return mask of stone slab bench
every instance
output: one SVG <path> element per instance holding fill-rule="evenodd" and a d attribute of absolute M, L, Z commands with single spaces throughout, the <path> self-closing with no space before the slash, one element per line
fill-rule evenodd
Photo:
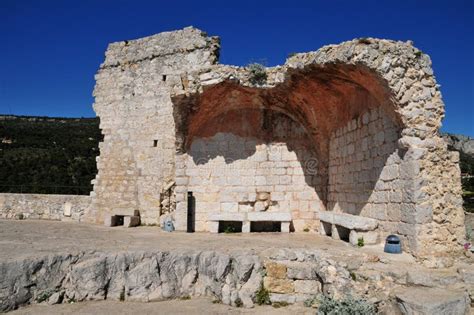
<path fill-rule="evenodd" d="M 281 222 L 280 230 L 281 232 L 290 233 L 291 214 L 286 212 L 249 212 L 247 213 L 219 213 L 209 214 L 208 219 L 208 225 L 210 233 L 218 233 L 219 229 L 219 221 L 227 221 L 242 222 L 242 233 L 250 233 L 251 222 Z"/>
<path fill-rule="evenodd" d="M 330 211 L 322 211 L 319 213 L 320 225 L 320 234 L 328 236 L 332 236 L 333 239 L 340 240 L 348 240 L 352 245 L 357 245 L 359 239 L 363 237 L 365 245 L 375 244 L 379 242 L 378 232 L 376 230 L 378 226 L 378 221 L 374 219 L 345 213 L 338 213 Z"/>
<path fill-rule="evenodd" d="M 140 225 L 140 216 L 138 211 L 134 211 L 134 215 L 113 215 L 107 216 L 104 220 L 104 225 L 108 227 L 122 226 L 127 227 L 135 227 Z"/>

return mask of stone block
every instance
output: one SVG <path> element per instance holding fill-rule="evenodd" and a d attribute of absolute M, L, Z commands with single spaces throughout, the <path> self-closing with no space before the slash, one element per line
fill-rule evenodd
<path fill-rule="evenodd" d="M 282 233 L 289 233 L 290 231 L 290 222 L 281 222 L 281 229 L 280 229 Z"/>
<path fill-rule="evenodd" d="M 116 226 L 117 222 L 116 220 L 116 216 L 112 215 L 112 216 L 109 215 L 104 218 L 104 226 L 111 227 L 112 227 Z"/>
<path fill-rule="evenodd" d="M 267 206 L 266 201 L 257 201 L 254 206 L 254 210 L 257 212 L 261 212 L 266 210 L 267 208 Z"/>
<path fill-rule="evenodd" d="M 286 279 L 280 279 L 266 276 L 264 279 L 264 287 L 268 290 L 273 293 L 282 293 L 286 294 L 293 293 L 294 291 L 294 285 L 293 281 Z"/>
<path fill-rule="evenodd" d="M 462 291 L 452 291 L 445 289 L 423 288 L 414 288 L 405 288 L 398 291 L 395 295 L 400 309 L 403 314 L 412 315 L 426 315 L 469 314 L 470 304 L 470 300 L 468 294 Z"/>
<path fill-rule="evenodd" d="M 219 222 L 217 221 L 208 221 L 207 224 L 208 231 L 211 233 L 218 233 L 219 227 Z"/>
<path fill-rule="evenodd" d="M 239 204 L 238 207 L 238 211 L 241 212 L 248 212 L 253 211 L 253 209 L 252 205 L 248 204 Z"/>
<path fill-rule="evenodd" d="M 244 221 L 242 225 L 242 233 L 250 233 L 251 231 L 251 226 L 250 221 Z"/>
<path fill-rule="evenodd" d="M 322 287 L 321 282 L 320 282 L 316 280 L 295 280 L 294 282 L 295 292 L 298 293 L 309 294 L 313 294 L 315 295 L 321 292 Z"/>
<path fill-rule="evenodd" d="M 352 230 L 349 235 L 349 241 L 352 245 L 356 246 L 358 244 L 358 240 L 359 238 L 363 238 L 364 240 L 364 244 L 367 245 L 373 245 L 379 243 L 379 233 L 375 231 L 362 232 L 358 231 Z"/>
<path fill-rule="evenodd" d="M 287 212 L 251 212 L 249 213 L 248 214 L 248 220 L 251 221 L 274 221 L 287 222 L 291 221 L 291 214 Z"/>
<path fill-rule="evenodd" d="M 288 262 L 287 264 L 286 262 L 287 272 L 287 276 L 289 279 L 304 280 L 317 280 L 318 276 L 315 270 L 315 265 L 311 263 L 297 262 Z"/>
<path fill-rule="evenodd" d="M 64 205 L 64 209 L 63 214 L 64 216 L 69 217 L 71 216 L 71 212 L 72 204 L 70 202 L 66 202 Z"/>
<path fill-rule="evenodd" d="M 287 277 L 287 266 L 285 265 L 273 262 L 266 262 L 265 264 L 266 274 L 269 278 L 270 277 L 277 279 L 286 279 Z"/>
<path fill-rule="evenodd" d="M 123 223 L 124 227 L 135 227 L 140 225 L 140 217 L 138 216 L 125 216 L 123 220 Z"/>
<path fill-rule="evenodd" d="M 358 230 L 365 231 L 375 230 L 378 225 L 378 221 L 374 219 L 360 216 L 342 213 L 335 213 L 332 211 L 321 211 L 319 214 L 320 221 L 323 221 L 327 223 L 340 225 L 348 229 L 354 229 Z"/>
<path fill-rule="evenodd" d="M 238 212 L 238 203 L 221 203 L 221 211 L 227 213 Z"/>
<path fill-rule="evenodd" d="M 341 238 L 340 236 L 337 228 L 336 225 L 332 225 L 331 228 L 331 234 L 330 232 L 331 237 L 335 240 L 340 240 Z"/>
<path fill-rule="evenodd" d="M 208 220 L 211 221 L 245 221 L 248 214 L 244 213 L 240 213 L 236 212 L 238 213 L 210 213 L 208 216 Z"/>
<path fill-rule="evenodd" d="M 398 165 L 387 165 L 389 166 L 385 166 L 380 174 L 380 179 L 385 180 L 383 181 L 388 181 L 396 179 L 398 176 Z"/>
<path fill-rule="evenodd" d="M 293 294 L 285 294 L 271 293 L 270 296 L 270 301 L 273 303 L 283 303 L 292 304 L 296 303 L 296 296 Z"/>

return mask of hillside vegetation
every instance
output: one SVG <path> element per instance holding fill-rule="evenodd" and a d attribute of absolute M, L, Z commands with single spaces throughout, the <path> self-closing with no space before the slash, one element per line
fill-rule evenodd
<path fill-rule="evenodd" d="M 92 189 L 91 180 L 95 178 L 97 170 L 96 165 L 96 157 L 99 153 L 98 144 L 102 139 L 97 118 L 83 118 L 79 119 L 13 116 L 0 116 L 0 192 L 31 193 L 84 194 L 88 194 Z"/>

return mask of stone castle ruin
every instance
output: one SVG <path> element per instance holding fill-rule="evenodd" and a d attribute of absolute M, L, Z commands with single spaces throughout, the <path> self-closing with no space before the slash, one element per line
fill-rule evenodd
<path fill-rule="evenodd" d="M 458 153 L 449 152 L 439 132 L 444 112 L 444 104 L 433 74 L 430 58 L 410 43 L 367 38 L 326 46 L 315 52 L 294 54 L 281 66 L 266 68 L 256 65 L 241 67 L 218 64 L 219 39 L 190 27 L 178 31 L 162 33 L 141 39 L 110 44 L 96 78 L 94 109 L 100 118 L 104 140 L 100 147 L 100 155 L 91 206 L 86 215 L 89 220 L 97 223 L 110 222 L 111 216 L 133 216 L 138 210 L 143 224 L 163 224 L 164 219 L 171 219 L 178 231 L 220 232 L 228 228 L 244 232 L 271 230 L 285 232 L 317 231 L 322 234 L 353 242 L 363 236 L 367 244 L 380 242 L 389 234 L 401 235 L 404 249 L 418 257 L 453 251 L 465 238 Z"/>

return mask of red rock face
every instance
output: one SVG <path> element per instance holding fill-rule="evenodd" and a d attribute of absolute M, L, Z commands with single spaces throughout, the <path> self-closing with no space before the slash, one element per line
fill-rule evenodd
<path fill-rule="evenodd" d="M 219 129 L 219 117 L 228 112 L 246 109 L 256 109 L 282 112 L 302 125 L 313 140 L 314 148 L 322 157 L 327 156 L 329 139 L 331 133 L 368 110 L 380 106 L 385 108 L 395 121 L 400 121 L 393 108 L 390 94 L 385 82 L 372 71 L 363 66 L 343 65 L 331 65 L 323 67 L 319 66 L 303 70 L 294 70 L 288 74 L 285 82 L 272 88 L 259 88 L 242 86 L 232 81 L 228 81 L 209 87 L 201 94 L 194 97 L 192 104 L 187 105 L 189 111 L 182 122 L 186 127 L 186 141 L 185 146 L 189 146 L 194 136 L 198 135 L 202 136 L 209 135 Z M 226 123 L 236 124 L 233 129 L 245 136 L 245 129 L 241 129 L 241 125 L 249 125 L 245 128 L 258 128 L 259 119 L 257 117 L 243 121 L 236 115 L 235 120 L 226 118 Z M 176 105 L 183 110 L 184 106 Z"/>

